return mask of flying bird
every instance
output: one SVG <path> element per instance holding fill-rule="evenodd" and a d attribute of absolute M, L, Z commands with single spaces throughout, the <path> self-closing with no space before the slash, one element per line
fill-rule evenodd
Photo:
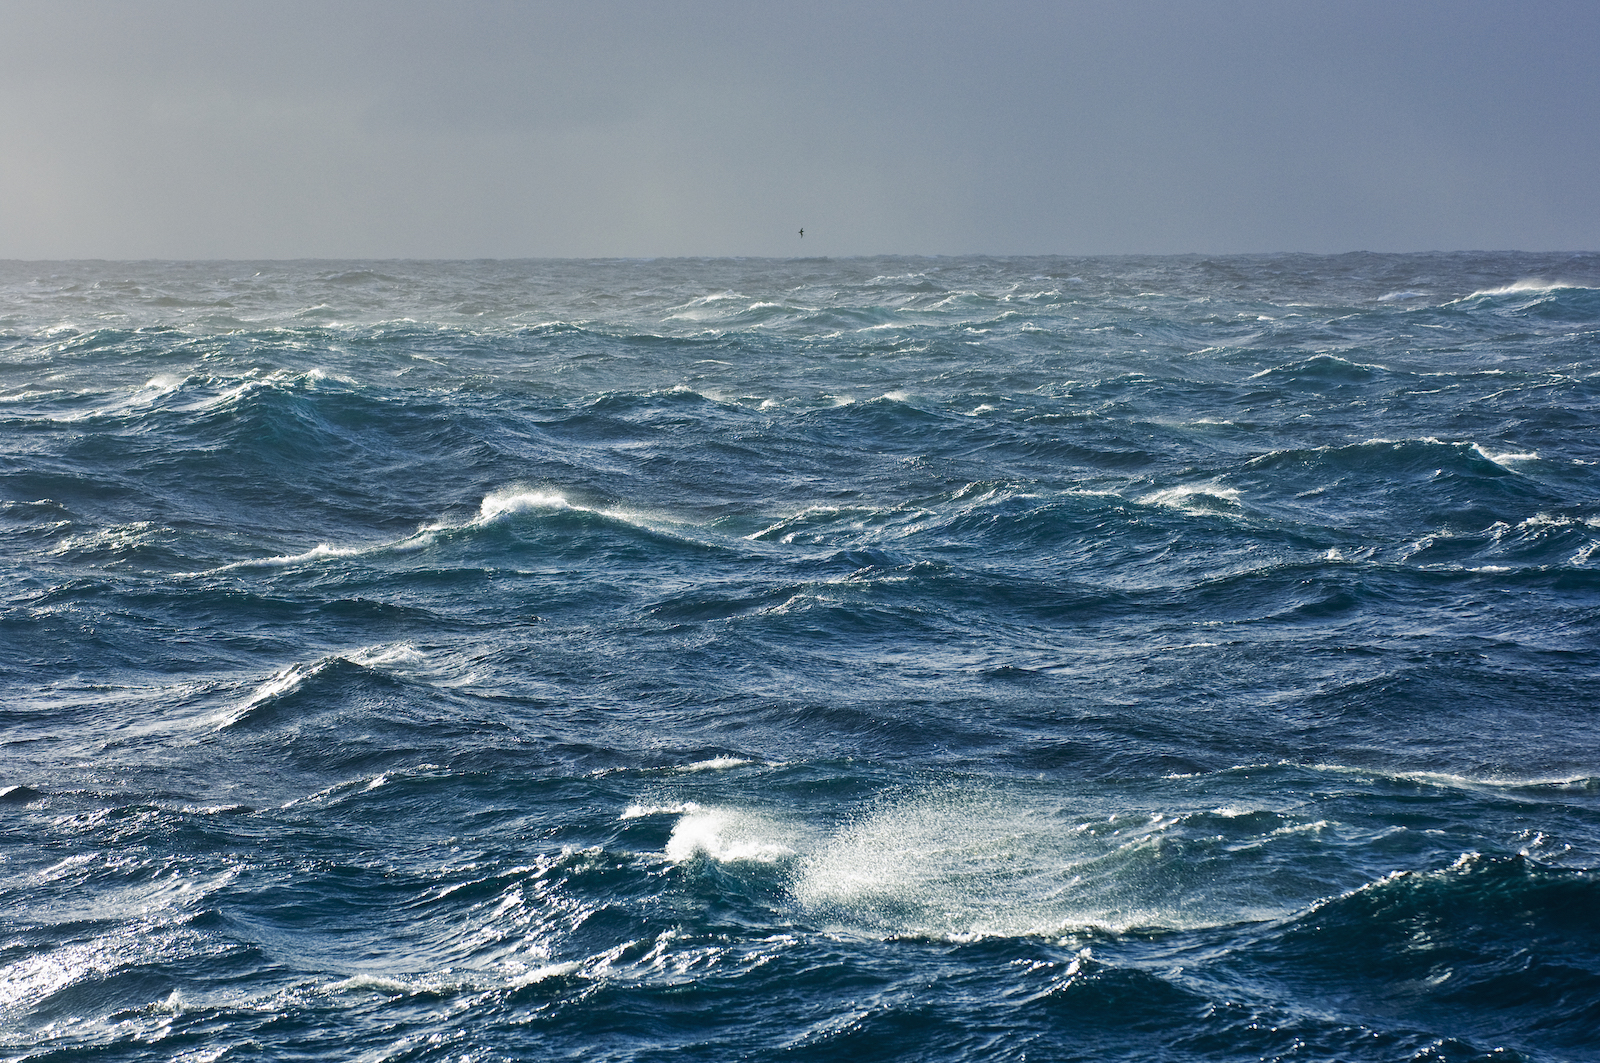
<path fill-rule="evenodd" d="M 799 231 L 799 235 L 802 239 L 804 235 L 804 230 L 802 227 Z"/>

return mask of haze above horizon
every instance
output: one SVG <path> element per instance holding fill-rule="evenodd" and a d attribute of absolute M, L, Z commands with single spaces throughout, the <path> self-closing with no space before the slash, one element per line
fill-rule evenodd
<path fill-rule="evenodd" d="M 1592 175 L 1600 170 L 1600 6 L 1560 1 L 1515 7 L 1485 3 L 1126 3 L 803 3 L 766 7 L 700 0 L 683 4 L 345 3 L 13 2 L 0 5 L 8 62 L 0 71 L 0 258 L 429 258 L 1310 252 L 1600 248 Z"/>

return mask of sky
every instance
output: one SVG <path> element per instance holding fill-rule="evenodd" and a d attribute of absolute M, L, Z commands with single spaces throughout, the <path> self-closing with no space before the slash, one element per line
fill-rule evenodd
<path fill-rule="evenodd" d="M 1310 252 L 1600 249 L 1600 2 L 1451 0 L 1122 0 L 1118 2 L 893 0 L 590 0 L 567 2 L 299 0 L 0 0 L 0 258 L 437 258 Z"/>

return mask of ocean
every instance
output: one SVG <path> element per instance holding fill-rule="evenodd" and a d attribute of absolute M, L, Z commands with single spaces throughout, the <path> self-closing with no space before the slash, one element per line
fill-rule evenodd
<path fill-rule="evenodd" d="M 1600 254 L 1405 255 L 406 262 L 4 262 L 0 277 L 0 1058 L 20 1061 L 223 1060 L 1592 1061 L 1600 1047 Z"/>

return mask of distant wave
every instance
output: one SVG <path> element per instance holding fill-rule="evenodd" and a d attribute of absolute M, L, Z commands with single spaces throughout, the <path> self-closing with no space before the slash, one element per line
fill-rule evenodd
<path fill-rule="evenodd" d="M 1478 290 L 1463 298 L 1470 299 L 1527 292 L 1551 292 L 1561 290 L 1600 290 L 1594 286 L 1556 280 L 1532 279 L 1523 279 L 1498 287 Z"/>

